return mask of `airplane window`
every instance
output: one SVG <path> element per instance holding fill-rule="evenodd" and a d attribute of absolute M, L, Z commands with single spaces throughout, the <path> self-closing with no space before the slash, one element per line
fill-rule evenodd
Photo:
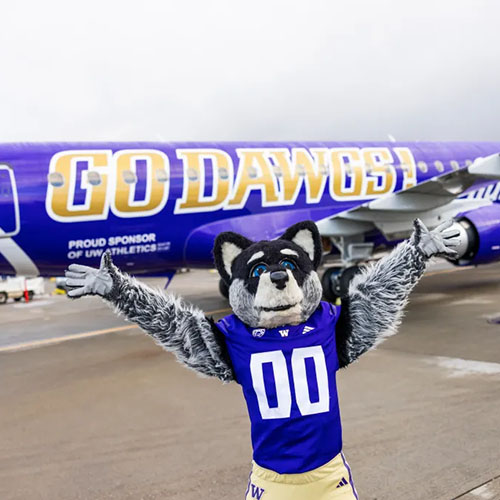
<path fill-rule="evenodd" d="M 440 161 L 438 160 L 434 162 L 434 165 L 439 172 L 443 172 L 444 170 L 444 164 Z"/>
<path fill-rule="evenodd" d="M 135 173 L 130 170 L 125 170 L 122 172 L 122 176 L 125 183 L 129 184 L 133 184 L 137 182 L 137 177 Z"/>
<path fill-rule="evenodd" d="M 257 169 L 254 167 L 250 167 L 248 171 L 249 173 L 250 178 L 256 178 L 258 174 Z"/>
<path fill-rule="evenodd" d="M 459 170 L 459 163 L 457 161 L 453 160 L 451 162 L 450 160 L 450 165 L 453 169 L 454 170 Z"/>
<path fill-rule="evenodd" d="M 371 163 L 365 162 L 364 163 L 365 169 L 368 174 L 371 174 L 373 171 L 373 165 Z"/>
<path fill-rule="evenodd" d="M 87 173 L 87 177 L 88 183 L 92 185 L 92 186 L 96 186 L 100 185 L 102 181 L 99 173 L 95 171 L 88 171 Z"/>
<path fill-rule="evenodd" d="M 301 175 L 301 177 L 305 176 L 306 172 L 304 166 L 302 165 L 297 165 L 297 171 L 300 177 Z"/>
<path fill-rule="evenodd" d="M 197 181 L 198 179 L 198 175 L 196 170 L 192 168 L 188 168 L 188 170 L 187 172 L 189 180 L 193 181 Z"/>
<path fill-rule="evenodd" d="M 64 178 L 62 174 L 58 172 L 53 172 L 48 175 L 48 180 L 50 184 L 54 187 L 62 187 L 64 184 Z"/>
<path fill-rule="evenodd" d="M 168 175 L 165 169 L 158 169 L 156 172 L 156 178 L 158 182 L 167 182 L 168 180 Z"/>
<path fill-rule="evenodd" d="M 226 180 L 229 178 L 229 174 L 228 170 L 224 167 L 223 167 L 219 169 L 219 172 L 221 179 Z"/>
<path fill-rule="evenodd" d="M 417 164 L 417 166 L 422 173 L 426 173 L 428 171 L 428 167 L 426 162 L 422 161 L 419 161 Z"/>

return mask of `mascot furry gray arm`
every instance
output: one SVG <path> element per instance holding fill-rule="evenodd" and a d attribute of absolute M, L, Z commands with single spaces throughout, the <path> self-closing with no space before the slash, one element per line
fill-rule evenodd
<path fill-rule="evenodd" d="M 339 359 L 341 367 L 346 366 L 357 359 L 362 354 L 397 332 L 410 293 L 424 273 L 427 261 L 433 256 L 442 256 L 453 258 L 457 254 L 452 248 L 458 244 L 458 232 L 447 229 L 452 225 L 452 221 L 445 222 L 432 231 L 428 230 L 418 218 L 414 223 L 414 231 L 410 239 L 402 242 L 389 254 L 354 277 L 349 287 L 348 296 L 342 300 L 341 316 L 337 328 L 337 340 Z"/>
<path fill-rule="evenodd" d="M 316 225 L 309 220 L 290 227 L 280 239 L 255 243 L 236 233 L 222 233 L 217 237 L 214 248 L 215 263 L 221 276 L 230 286 L 230 303 L 236 316 L 251 327 L 272 328 L 282 325 L 304 323 L 318 307 L 323 292 L 316 270 L 321 262 L 321 241 Z M 205 317 L 202 311 L 169 294 L 154 290 L 123 273 L 112 263 L 110 253 L 104 253 L 99 270 L 72 263 L 66 273 L 69 297 L 75 298 L 87 295 L 99 295 L 114 306 L 116 312 L 138 325 L 168 351 L 173 352 L 182 363 L 201 374 L 216 377 L 225 382 L 233 380 L 234 374 L 222 334 L 212 320 Z M 356 276 L 351 283 L 348 295 L 342 302 L 341 313 L 336 329 L 337 349 L 340 366 L 344 367 L 356 360 L 359 356 L 396 331 L 409 295 L 424 271 L 427 260 L 434 255 L 454 256 L 458 233 L 448 229 L 451 221 L 429 232 L 421 221 L 416 220 L 413 234 L 410 239 L 401 243 L 388 255 Z"/>
<path fill-rule="evenodd" d="M 232 368 L 229 363 L 221 335 L 212 321 L 206 318 L 201 310 L 186 303 L 181 299 L 151 288 L 120 271 L 112 262 L 110 254 L 107 252 L 102 256 L 100 270 L 76 264 L 70 265 L 66 275 L 68 288 L 76 287 L 68 292 L 69 297 L 75 298 L 85 295 L 99 295 L 114 306 L 116 312 L 124 316 L 127 320 L 135 323 L 143 330 L 154 338 L 157 343 L 167 350 L 173 352 L 181 363 L 204 375 L 213 376 L 227 382 L 233 380 Z"/>

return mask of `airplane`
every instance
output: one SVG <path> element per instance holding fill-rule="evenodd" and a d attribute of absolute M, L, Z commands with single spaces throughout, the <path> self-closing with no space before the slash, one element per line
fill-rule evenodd
<path fill-rule="evenodd" d="M 500 260 L 500 142 L 329 142 L 159 143 L 153 142 L 111 143 L 0 143 L 0 275 L 61 276 L 71 261 L 96 267 L 104 250 L 109 248 L 117 265 L 130 273 L 165 276 L 169 281 L 178 268 L 213 268 L 211 250 L 215 236 L 222 231 L 236 231 L 254 240 L 277 238 L 292 223 L 307 219 L 317 222 L 323 238 L 326 254 L 334 263 L 325 270 L 322 280 L 326 298 L 333 300 L 341 295 L 361 264 L 378 257 L 383 249 L 389 248 L 410 234 L 413 220 L 418 217 L 431 229 L 447 218 L 453 218 L 463 238 L 454 265 L 477 265 Z M 220 292 L 227 296 L 227 287 L 221 281 Z"/>

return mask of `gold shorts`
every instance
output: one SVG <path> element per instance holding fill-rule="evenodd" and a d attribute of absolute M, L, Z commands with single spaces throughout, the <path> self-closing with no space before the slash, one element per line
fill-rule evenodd
<path fill-rule="evenodd" d="M 247 490 L 245 500 L 355 500 L 359 500 L 353 483 L 350 468 L 341 452 L 325 465 L 305 473 L 293 474 L 280 474 L 264 468 L 253 462 Z"/>

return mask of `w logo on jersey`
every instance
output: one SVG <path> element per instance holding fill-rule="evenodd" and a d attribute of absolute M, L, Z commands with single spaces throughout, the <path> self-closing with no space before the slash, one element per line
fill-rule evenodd
<path fill-rule="evenodd" d="M 254 485 L 255 484 L 251 484 L 251 498 L 256 498 L 257 500 L 261 500 L 261 499 L 263 496 L 265 490 L 264 489 Z"/>
<path fill-rule="evenodd" d="M 279 330 L 280 335 L 283 337 L 288 337 L 289 329 L 285 329 L 287 330 Z"/>

